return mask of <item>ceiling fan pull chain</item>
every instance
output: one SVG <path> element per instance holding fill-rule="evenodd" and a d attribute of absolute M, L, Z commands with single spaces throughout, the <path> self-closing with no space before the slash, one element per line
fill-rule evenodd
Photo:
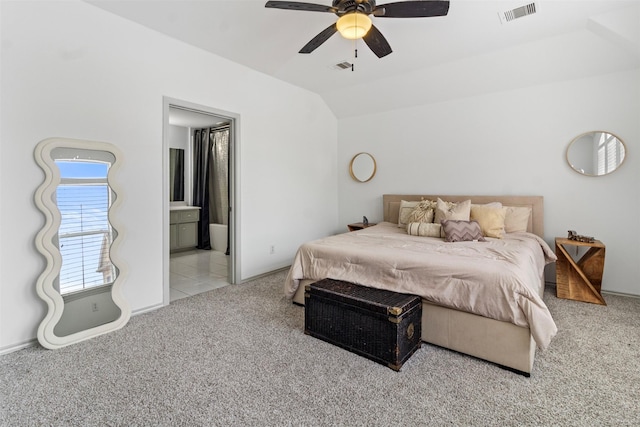
<path fill-rule="evenodd" d="M 354 58 L 357 58 L 357 40 L 354 39 Z M 354 69 L 354 65 L 355 61 L 354 62 L 351 66 L 351 70 L 353 73 Z"/>
<path fill-rule="evenodd" d="M 357 47 L 358 39 L 354 39 L 354 58 L 357 59 L 358 57 L 358 51 Z M 354 63 L 353 62 L 351 67 L 352 69 L 352 73 L 354 70 Z"/>

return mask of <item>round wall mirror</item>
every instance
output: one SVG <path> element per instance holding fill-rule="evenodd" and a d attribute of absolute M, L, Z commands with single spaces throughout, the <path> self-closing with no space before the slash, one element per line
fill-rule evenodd
<path fill-rule="evenodd" d="M 370 153 L 362 152 L 355 155 L 351 160 L 349 168 L 350 174 L 353 179 L 359 182 L 369 182 L 375 175 L 377 168 L 376 162 L 374 158 Z"/>
<path fill-rule="evenodd" d="M 625 159 L 626 153 L 626 147 L 622 140 L 614 134 L 603 131 L 591 131 L 578 136 L 571 141 L 567 149 L 566 155 L 567 161 L 573 170 L 581 174 L 588 176 L 601 176 L 609 174 L 618 169 Z"/>

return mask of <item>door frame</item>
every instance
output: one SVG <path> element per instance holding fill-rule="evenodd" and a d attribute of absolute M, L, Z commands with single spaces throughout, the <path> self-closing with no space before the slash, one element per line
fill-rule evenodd
<path fill-rule="evenodd" d="M 163 265 L 163 305 L 170 305 L 170 262 L 169 211 L 170 207 L 169 194 L 169 123 L 170 107 L 175 107 L 221 118 L 230 121 L 229 157 L 231 158 L 229 172 L 229 222 L 228 226 L 230 246 L 230 253 L 228 267 L 228 281 L 232 284 L 238 283 L 240 279 L 240 229 L 239 225 L 240 209 L 240 114 L 169 97 L 163 96 L 163 110 L 162 169 L 163 189 L 162 199 L 163 211 L 162 219 Z"/>

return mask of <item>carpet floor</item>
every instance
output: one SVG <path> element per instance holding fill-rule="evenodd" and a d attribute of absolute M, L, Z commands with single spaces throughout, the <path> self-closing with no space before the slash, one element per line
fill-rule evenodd
<path fill-rule="evenodd" d="M 538 352 L 530 379 L 483 361 L 426 344 L 398 372 L 304 334 L 304 309 L 285 299 L 281 291 L 286 272 L 279 272 L 245 284 L 229 286 L 178 301 L 165 308 L 133 317 L 122 330 L 54 351 L 35 346 L 0 357 L 0 426 L 114 426 L 315 425 L 382 426 L 400 425 L 505 426 L 552 426 L 640 426 L 640 299 L 606 295 L 607 307 L 555 298 L 554 288 L 547 288 L 545 299 L 560 330 L 547 350 Z"/>

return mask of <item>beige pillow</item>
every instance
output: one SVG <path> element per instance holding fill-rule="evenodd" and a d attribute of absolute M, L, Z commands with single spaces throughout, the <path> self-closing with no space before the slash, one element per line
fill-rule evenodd
<path fill-rule="evenodd" d="M 402 200 L 400 203 L 398 222 L 398 227 L 405 228 L 409 221 L 408 219 L 414 208 L 418 205 L 419 201 L 408 201 Z"/>
<path fill-rule="evenodd" d="M 506 211 L 505 218 L 505 233 L 520 232 L 526 232 L 528 227 L 529 222 L 529 218 L 531 214 L 531 207 L 518 207 L 509 206 L 505 207 Z"/>
<path fill-rule="evenodd" d="M 441 237 L 441 224 L 430 223 L 424 222 L 413 222 L 408 224 L 407 225 L 407 232 L 409 235 L 427 237 Z"/>
<path fill-rule="evenodd" d="M 438 198 L 435 214 L 435 223 L 440 224 L 442 220 L 448 219 L 451 220 L 459 220 L 468 221 L 470 218 L 470 213 L 471 201 L 467 200 L 459 203 L 446 202 Z"/>
<path fill-rule="evenodd" d="M 505 226 L 505 220 L 506 208 L 496 207 L 489 205 L 471 205 L 470 219 L 478 222 L 482 231 L 483 235 L 487 237 L 502 238 L 504 234 Z"/>
<path fill-rule="evenodd" d="M 475 206 L 484 206 L 491 207 L 502 208 L 503 207 L 501 202 L 489 202 L 491 203 L 483 204 L 472 204 L 471 206 L 472 208 Z"/>
<path fill-rule="evenodd" d="M 409 223 L 416 222 L 432 223 L 434 219 L 435 214 L 436 202 L 429 200 L 423 200 L 419 202 L 410 214 L 408 220 Z"/>

